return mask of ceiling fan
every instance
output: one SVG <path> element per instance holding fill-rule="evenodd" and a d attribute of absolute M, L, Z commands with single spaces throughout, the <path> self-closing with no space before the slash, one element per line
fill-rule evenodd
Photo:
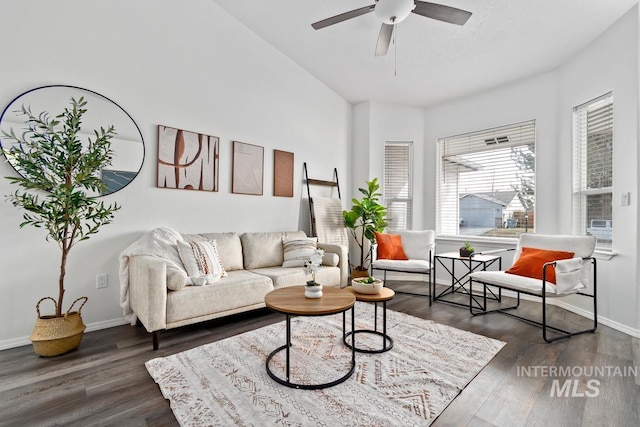
<path fill-rule="evenodd" d="M 378 18 L 382 21 L 382 26 L 378 38 L 375 53 L 376 56 L 383 56 L 387 54 L 394 30 L 394 26 L 408 17 L 411 12 L 429 18 L 458 25 L 464 25 L 471 15 L 471 12 L 439 4 L 415 0 L 377 0 L 373 5 L 367 6 L 347 12 L 313 23 L 312 27 L 317 30 L 329 26 L 366 14 L 373 11 Z"/>

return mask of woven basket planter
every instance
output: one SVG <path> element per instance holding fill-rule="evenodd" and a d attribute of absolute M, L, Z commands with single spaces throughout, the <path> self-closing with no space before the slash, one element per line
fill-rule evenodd
<path fill-rule="evenodd" d="M 48 357 L 57 356 L 68 352 L 78 348 L 81 342 L 84 331 L 86 327 L 83 322 L 81 316 L 81 309 L 87 301 L 88 297 L 81 297 L 75 300 L 71 305 L 69 309 L 63 316 L 47 315 L 42 316 L 40 313 L 40 303 L 47 299 L 52 300 L 57 311 L 57 305 L 55 300 L 50 297 L 44 297 L 36 304 L 36 310 L 38 315 L 34 329 L 30 338 L 32 342 L 35 353 L 41 356 Z M 76 303 L 82 300 L 84 300 L 77 311 L 71 311 Z"/>

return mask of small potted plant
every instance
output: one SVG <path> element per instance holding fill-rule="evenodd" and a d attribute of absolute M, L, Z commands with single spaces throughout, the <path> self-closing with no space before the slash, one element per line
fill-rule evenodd
<path fill-rule="evenodd" d="M 463 246 L 459 248 L 459 251 L 460 257 L 469 257 L 474 253 L 474 249 L 470 242 L 464 242 Z"/>
<path fill-rule="evenodd" d="M 352 286 L 354 290 L 358 293 L 369 294 L 378 294 L 384 285 L 384 281 L 374 278 L 373 276 L 364 277 L 356 278 L 352 279 Z"/>
<path fill-rule="evenodd" d="M 316 274 L 322 264 L 324 254 L 324 250 L 320 249 L 316 249 L 305 263 L 304 267 L 307 274 L 311 274 L 312 279 L 309 282 L 308 280 L 305 289 L 305 296 L 308 298 L 320 298 L 322 295 L 322 285 L 316 282 Z"/>

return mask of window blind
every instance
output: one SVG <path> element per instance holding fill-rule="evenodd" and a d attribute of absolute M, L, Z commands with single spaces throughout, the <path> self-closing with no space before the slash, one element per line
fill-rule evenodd
<path fill-rule="evenodd" d="M 412 200 L 413 196 L 412 179 L 412 142 L 385 142 L 384 161 L 384 173 L 383 196 L 387 212 L 388 229 L 395 230 L 406 230 L 412 228 Z"/>
<path fill-rule="evenodd" d="M 573 181 L 573 215 L 574 233 L 580 235 L 591 234 L 597 238 L 597 247 L 601 249 L 610 250 L 612 246 L 613 228 L 612 218 L 613 180 L 613 94 L 609 93 L 574 108 Z"/>
<path fill-rule="evenodd" d="M 436 227 L 438 235 L 462 236 L 515 237 L 523 232 L 534 232 L 535 208 L 535 120 L 438 139 L 438 148 L 437 221 Z"/>

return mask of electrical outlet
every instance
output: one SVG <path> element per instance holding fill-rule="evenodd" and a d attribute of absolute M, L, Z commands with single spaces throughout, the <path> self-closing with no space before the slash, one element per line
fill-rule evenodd
<path fill-rule="evenodd" d="M 96 288 L 98 289 L 107 288 L 108 286 L 108 277 L 106 273 L 104 273 L 96 275 Z"/>
<path fill-rule="evenodd" d="M 620 201 L 621 206 L 629 206 L 630 204 L 630 196 L 631 196 L 630 192 L 625 192 L 621 193 L 621 203 Z"/>

